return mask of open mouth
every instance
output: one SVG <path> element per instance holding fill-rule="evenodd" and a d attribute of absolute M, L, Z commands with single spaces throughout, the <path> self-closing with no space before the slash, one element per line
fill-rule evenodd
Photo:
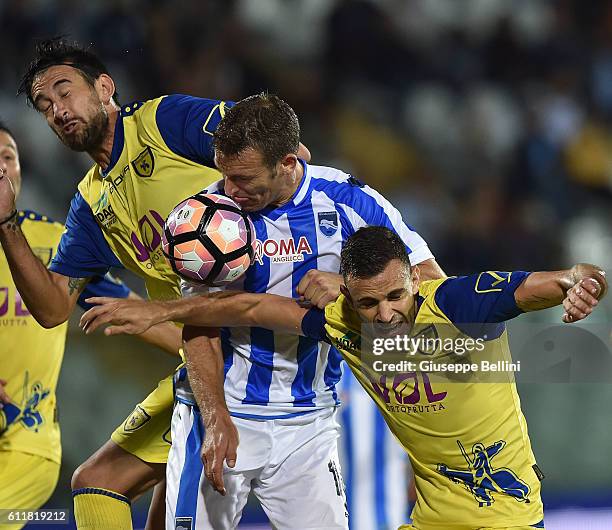
<path fill-rule="evenodd" d="M 64 132 L 64 133 L 69 134 L 73 132 L 76 128 L 78 124 L 78 120 L 74 119 L 65 124 L 62 128 Z"/>

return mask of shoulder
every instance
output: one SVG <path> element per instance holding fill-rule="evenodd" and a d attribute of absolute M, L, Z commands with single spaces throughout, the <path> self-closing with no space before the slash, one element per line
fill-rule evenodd
<path fill-rule="evenodd" d="M 44 214 L 40 214 L 34 211 L 25 209 L 27 210 L 20 210 L 18 213 L 18 223 L 21 225 L 31 223 L 42 224 L 40 225 L 45 226 L 50 225 L 50 228 L 56 228 L 63 229 L 63 225 L 60 223 L 55 221 Z"/>
<path fill-rule="evenodd" d="M 31 210 L 20 210 L 17 219 L 26 237 L 30 238 L 36 236 L 39 244 L 46 243 L 55 246 L 61 237 L 64 230 L 64 225 L 55 221 L 47 216 Z"/>
<path fill-rule="evenodd" d="M 341 170 L 335 168 L 323 166 L 307 165 L 309 184 L 311 193 L 323 193 L 329 197 L 333 201 L 341 203 L 349 203 L 354 202 L 357 198 L 366 194 L 369 189 L 364 183 L 352 175 Z"/>
<path fill-rule="evenodd" d="M 155 104 L 157 121 L 160 124 L 172 123 L 174 121 L 184 121 L 187 116 L 194 118 L 199 117 L 206 120 L 203 125 L 204 129 L 211 133 L 215 130 L 217 123 L 208 130 L 206 126 L 207 122 L 212 121 L 217 122 L 224 116 L 226 111 L 233 105 L 233 103 L 215 99 L 202 98 L 183 94 L 173 94 L 160 97 L 156 100 L 152 100 Z"/>

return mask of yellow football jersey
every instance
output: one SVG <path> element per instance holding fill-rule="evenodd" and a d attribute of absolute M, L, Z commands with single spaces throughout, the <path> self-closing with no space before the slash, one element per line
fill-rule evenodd
<path fill-rule="evenodd" d="M 65 345 L 67 322 L 49 330 L 39 325 L 26 308 L 14 284 L 4 253 L 0 249 L 0 284 L 0 327 L 2 331 L 2 350 L 0 368 L 0 378 L 9 381 L 6 390 L 13 402 L 5 406 L 0 414 L 0 432 L 7 430 L 0 437 L 0 450 L 7 451 L 15 450 L 41 456 L 59 463 L 61 459 L 60 433 L 57 418 L 55 393 Z M 20 211 L 19 216 L 22 230 L 32 249 L 45 265 L 51 261 L 63 231 L 63 226 L 35 213 Z"/>
<path fill-rule="evenodd" d="M 508 527 L 526 525 L 543 528 L 543 507 L 540 496 L 541 473 L 533 455 L 512 372 L 501 372 L 484 380 L 448 374 L 440 376 L 419 368 L 422 360 L 439 365 L 449 362 L 449 354 L 442 340 L 408 358 L 413 362 L 414 371 L 381 371 L 371 359 L 386 359 L 368 353 L 360 320 L 348 301 L 342 296 L 325 309 L 325 332 L 340 351 L 358 380 L 380 409 L 389 427 L 409 454 L 414 472 L 418 497 L 412 516 L 416 527 L 453 528 Z M 419 290 L 416 320 L 409 337 L 435 337 L 452 341 L 467 335 L 464 323 L 500 323 L 489 325 L 480 345 L 459 361 L 479 364 L 483 361 L 494 363 L 511 361 L 504 321 L 520 313 L 514 301 L 514 291 L 527 274 L 488 272 L 479 275 L 422 282 Z"/>
<path fill-rule="evenodd" d="M 163 226 L 167 215 L 182 200 L 200 191 L 222 177 L 214 168 L 213 133 L 229 104 L 222 101 L 194 98 L 189 96 L 171 95 L 123 107 L 117 120 L 110 165 L 105 172 L 97 165 L 93 166 L 79 185 L 79 192 L 72 203 L 66 224 L 68 230 L 60 246 L 58 256 L 51 265 L 51 270 L 73 277 L 85 277 L 95 273 L 104 273 L 111 266 L 122 266 L 141 276 L 145 281 L 149 296 L 156 299 L 170 299 L 180 296 L 178 279 L 163 256 L 161 245 Z"/>

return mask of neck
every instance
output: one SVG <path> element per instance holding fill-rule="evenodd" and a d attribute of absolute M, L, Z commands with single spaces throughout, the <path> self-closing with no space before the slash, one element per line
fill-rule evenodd
<path fill-rule="evenodd" d="M 108 109 L 108 122 L 104 137 L 99 147 L 87 152 L 90 156 L 103 170 L 107 169 L 110 163 L 114 140 L 114 134 L 116 122 L 119 117 L 119 108 L 114 106 Z"/>
<path fill-rule="evenodd" d="M 287 184 L 279 196 L 278 200 L 274 204 L 276 207 L 281 206 L 289 202 L 294 195 L 300 184 L 304 176 L 304 170 L 302 164 L 298 161 L 293 171 L 287 178 L 286 182 Z"/>

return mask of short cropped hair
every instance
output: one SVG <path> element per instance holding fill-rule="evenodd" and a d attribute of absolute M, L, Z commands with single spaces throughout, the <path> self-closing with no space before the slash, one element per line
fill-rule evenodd
<path fill-rule="evenodd" d="M 28 66 L 21 79 L 17 94 L 25 94 L 30 105 L 34 106 L 32 95 L 32 85 L 37 75 L 52 66 L 63 65 L 70 66 L 78 70 L 86 81 L 92 86 L 102 73 L 110 75 L 109 70 L 93 52 L 83 47 L 75 41 L 70 41 L 61 36 L 37 42 L 35 49 L 35 56 Z M 114 92 L 113 98 L 118 105 L 118 93 Z"/>
<path fill-rule="evenodd" d="M 297 154 L 300 140 L 300 128 L 297 116 L 293 109 L 285 102 L 275 95 L 262 93 L 245 98 L 240 101 L 233 107 L 229 109 L 221 121 L 214 134 L 214 148 L 224 156 L 234 156 L 248 148 L 252 148 L 262 153 L 266 165 L 272 167 L 290 153 Z"/>
<path fill-rule="evenodd" d="M 410 269 L 409 255 L 404 243 L 397 233 L 383 226 L 371 226 L 361 228 L 348 238 L 341 252 L 341 272 L 345 281 L 349 278 L 368 279 L 382 273 L 392 259 L 398 259 Z"/>

